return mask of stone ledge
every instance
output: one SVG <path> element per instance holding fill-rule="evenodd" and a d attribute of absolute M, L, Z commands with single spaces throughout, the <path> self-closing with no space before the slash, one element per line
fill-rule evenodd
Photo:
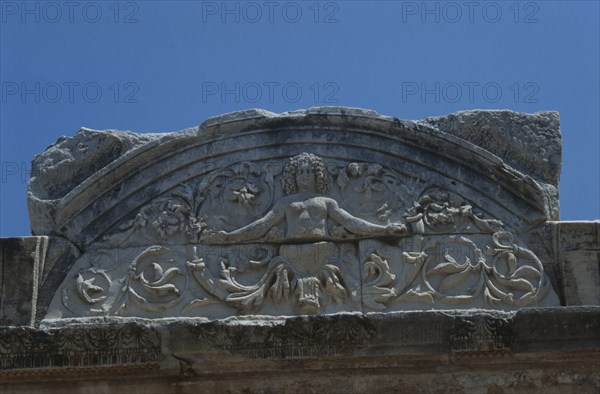
<path fill-rule="evenodd" d="M 5 360 L 17 354 L 35 355 L 45 357 L 72 352 L 114 356 L 117 351 L 125 349 L 132 360 L 114 362 L 102 357 L 92 360 L 78 359 L 67 367 L 102 365 L 155 363 L 167 361 L 171 357 L 181 360 L 189 357 L 191 363 L 203 364 L 202 355 L 210 354 L 224 362 L 236 363 L 246 360 L 278 360 L 356 358 L 406 355 L 423 356 L 446 354 L 450 357 L 472 356 L 499 356 L 540 351 L 578 351 L 584 349 L 600 350 L 600 307 L 560 307 L 556 308 L 525 308 L 513 313 L 481 310 L 461 311 L 435 311 L 380 313 L 343 313 L 334 315 L 279 318 L 256 316 L 211 321 L 195 318 L 164 319 L 110 318 L 64 319 L 46 322 L 39 328 L 13 327 L 2 328 L 2 356 Z M 17 369 L 5 365 L 3 369 Z"/>
<path fill-rule="evenodd" d="M 132 382 L 143 382 L 144 392 L 192 392 L 196 390 L 246 392 L 318 392 L 331 389 L 333 383 L 346 384 L 345 392 L 371 392 L 376 389 L 395 390 L 413 388 L 417 392 L 427 392 L 447 386 L 458 393 L 478 385 L 491 386 L 512 384 L 516 390 L 555 392 L 560 387 L 590 392 L 600 387 L 600 307 L 525 308 L 515 313 L 491 311 L 441 311 L 303 316 L 285 319 L 253 317 L 254 321 L 237 318 L 209 322 L 198 319 L 158 320 L 113 318 L 99 319 L 75 319 L 45 323 L 41 328 L 5 327 L 0 336 L 0 380 L 6 392 L 47 391 L 49 382 L 60 380 L 62 392 L 75 392 L 92 384 L 97 388 L 131 392 Z"/>

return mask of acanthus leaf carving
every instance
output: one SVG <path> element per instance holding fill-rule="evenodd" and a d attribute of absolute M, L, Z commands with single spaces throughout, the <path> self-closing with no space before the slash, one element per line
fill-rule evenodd
<path fill-rule="evenodd" d="M 220 279 L 213 278 L 202 259 L 197 259 L 187 264 L 199 284 L 214 296 L 246 313 L 259 310 L 267 298 L 277 305 L 292 298 L 296 308 L 307 313 L 316 313 L 322 306 L 324 297 L 328 297 L 331 302 L 343 303 L 348 294 L 341 271 L 337 265 L 331 264 L 326 264 L 314 272 L 305 272 L 294 265 L 294 261 L 288 259 L 283 256 L 275 256 L 269 263 L 262 278 L 256 283 L 252 285 L 243 285 L 237 281 L 236 276 L 237 269 L 229 265 L 227 260 L 221 260 Z"/>
<path fill-rule="evenodd" d="M 385 309 L 384 305 L 391 299 L 397 296 L 393 287 L 396 277 L 391 271 L 387 261 L 376 254 L 372 253 L 369 260 L 364 263 L 363 268 L 363 298 L 363 303 L 367 304 L 374 309 Z"/>
<path fill-rule="evenodd" d="M 503 223 L 499 220 L 482 218 L 480 214 L 475 213 L 473 206 L 463 198 L 456 194 L 445 190 L 435 188 L 426 191 L 406 214 L 407 218 L 407 222 L 412 224 L 413 229 L 419 229 L 414 233 L 434 234 L 439 233 L 443 234 L 452 233 L 492 233 L 503 229 Z"/>
<path fill-rule="evenodd" d="M 254 163 L 242 162 L 225 169 L 217 170 L 203 176 L 199 183 L 183 183 L 173 190 L 152 200 L 137 212 L 134 218 L 120 224 L 114 232 L 104 236 L 100 244 L 110 246 L 144 245 L 150 243 L 162 243 L 177 244 L 197 242 L 200 235 L 208 226 L 232 226 L 228 218 L 230 212 L 236 212 L 239 218 L 252 218 L 265 211 L 272 202 L 275 191 L 273 178 L 277 171 L 272 164 L 267 164 L 262 168 Z"/>
<path fill-rule="evenodd" d="M 161 246 L 150 246 L 134 259 L 129 268 L 128 282 L 126 286 L 127 298 L 131 298 L 142 309 L 153 311 L 165 310 L 181 302 L 183 293 L 187 287 L 188 277 L 176 259 L 172 250 Z M 128 307 L 125 303 L 122 307 Z"/>
<path fill-rule="evenodd" d="M 139 210 L 134 219 L 130 220 L 119 226 L 117 232 L 104 236 L 100 245 L 115 246 L 125 246 L 131 244 L 142 244 L 150 242 L 196 242 L 199 235 L 207 226 L 203 217 L 196 217 L 197 207 L 199 203 L 188 185 L 180 185 L 180 190 L 175 191 L 168 195 L 154 200 Z"/>
<path fill-rule="evenodd" d="M 463 316 L 455 317 L 450 333 L 450 340 L 451 350 L 454 355 L 474 355 L 480 352 L 509 353 L 515 337 L 512 319 L 501 318 L 493 316 L 485 316 L 474 318 Z"/>
<path fill-rule="evenodd" d="M 133 257 L 116 260 L 111 268 L 94 265 L 73 271 L 74 282 L 64 284 L 62 290 L 62 306 L 74 315 L 164 316 L 177 313 L 195 315 L 217 311 L 217 315 L 258 313 L 301 314 L 327 313 L 348 310 L 397 310 L 407 305 L 411 308 L 458 308 L 475 307 L 514 308 L 541 304 L 551 289 L 541 261 L 499 220 L 488 217 L 462 196 L 439 187 L 426 189 L 409 210 L 406 203 L 419 193 L 403 184 L 398 174 L 376 163 L 327 163 L 318 155 L 305 153 L 292 157 L 282 166 L 275 162 L 257 163 L 243 162 L 206 174 L 190 184 L 182 184 L 153 200 L 96 248 L 143 239 L 154 245 L 134 248 Z"/>

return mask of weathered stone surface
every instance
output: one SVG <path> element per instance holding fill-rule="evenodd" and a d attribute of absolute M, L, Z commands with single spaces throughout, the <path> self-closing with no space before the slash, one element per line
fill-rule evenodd
<path fill-rule="evenodd" d="M 0 343 L 0 378 L 4 392 L 52 392 L 53 383 L 60 381 L 60 393 L 87 390 L 95 392 L 136 391 L 142 385 L 147 393 L 215 391 L 220 392 L 379 392 L 383 391 L 444 392 L 567 392 L 577 388 L 581 392 L 596 392 L 600 386 L 598 358 L 600 354 L 600 310 L 596 307 L 526 309 L 513 313 L 473 311 L 465 312 L 413 312 L 378 314 L 346 314 L 278 319 L 248 320 L 232 319 L 216 322 L 204 322 L 193 319 L 156 322 L 126 319 L 66 320 L 36 329 L 16 328 L 3 331 Z"/>
<path fill-rule="evenodd" d="M 324 314 L 342 311 L 478 308 L 513 309 L 525 306 L 559 306 L 559 300 L 544 272 L 543 264 L 501 221 L 475 211 L 470 202 L 458 194 L 440 188 L 427 188 L 419 195 L 405 185 L 399 174 L 376 163 L 336 163 L 312 154 L 303 153 L 290 158 L 280 167 L 275 161 L 262 165 L 246 162 L 218 170 L 195 185 L 185 185 L 139 210 L 135 217 L 91 248 L 76 262 L 52 300 L 47 318 L 106 315 L 157 317 L 178 316 L 199 316 L 218 318 L 239 314 L 293 315 L 298 314 Z M 146 243 L 152 246 L 127 247 Z"/>
<path fill-rule="evenodd" d="M 497 149 L 473 137 L 473 124 L 482 123 L 482 129 L 520 127 L 527 136 L 519 139 L 552 148 L 551 160 L 560 157 L 558 122 L 556 114 L 526 116 L 507 112 L 456 114 L 470 122 L 461 135 L 453 124 L 429 120 L 418 123 L 383 116 L 368 110 L 325 106 L 278 115 L 255 109 L 210 118 L 196 129 L 150 137 L 138 137 L 130 133 L 80 131 L 73 139 L 62 139 L 34 160 L 34 167 L 47 172 L 78 162 L 96 161 L 96 151 L 104 158 L 88 171 L 66 176 L 58 191 L 34 177 L 29 188 L 32 206 L 47 200 L 54 208 L 39 221 L 54 224 L 44 232 L 71 240 L 83 253 L 53 297 L 46 318 L 105 315 L 160 317 L 183 315 L 216 318 L 239 314 L 289 315 L 381 310 L 483 308 L 510 310 L 525 306 L 559 305 L 559 300 L 541 260 L 519 235 L 557 216 L 555 185 L 528 171 L 531 162 L 510 154 L 514 140 L 503 135 L 507 149 Z M 539 141 L 546 134 L 549 142 Z"/>
<path fill-rule="evenodd" d="M 0 326 L 11 326 L 32 325 L 40 320 L 46 315 L 49 304 L 73 263 L 79 255 L 79 251 L 68 241 L 60 237 L 33 236 L 35 237 L 0 238 L 1 257 L 0 262 L 0 287 L 1 291 L 0 302 Z"/>
<path fill-rule="evenodd" d="M 91 175 L 134 148 L 159 138 L 163 134 L 141 134 L 122 131 L 108 130 L 98 131 L 82 128 L 72 137 L 62 137 L 55 143 L 51 145 L 41 154 L 34 157 L 32 161 L 32 172 L 29 183 L 28 200 L 33 235 L 52 235 L 54 227 L 54 212 L 58 201 L 69 193 Z"/>
<path fill-rule="evenodd" d="M 80 254 L 79 250 L 69 241 L 60 237 L 48 237 L 48 246 L 40 278 L 35 320 L 39 321 L 46 316 L 49 305 L 57 289 L 65 278 L 74 263 Z"/>
<path fill-rule="evenodd" d="M 0 243 L 1 252 L 0 271 L 0 326 L 26 326 L 33 325 L 35 320 L 39 286 L 48 247 L 48 237 L 25 237 L 21 238 L 1 238 Z"/>
<path fill-rule="evenodd" d="M 474 110 L 458 112 L 444 116 L 427 118 L 421 122 L 432 125 L 443 131 L 457 136 L 487 150 L 501 158 L 510 165 L 524 174 L 528 174 L 558 188 L 560 176 L 562 157 L 562 150 L 559 113 L 555 112 L 519 113 L 506 110 Z"/>
<path fill-rule="evenodd" d="M 557 222 L 557 233 L 559 248 L 559 259 L 562 271 L 565 301 L 565 305 L 600 305 L 600 221 L 594 222 Z"/>
<path fill-rule="evenodd" d="M 560 170 L 560 136 L 557 113 L 518 114 L 507 111 L 470 111 L 414 122 L 384 116 L 361 108 L 324 107 L 278 114 L 256 109 L 213 117 L 197 127 L 170 134 L 142 136 L 127 132 L 81 130 L 72 138 L 65 137 L 35 158 L 28 196 L 33 233 L 43 236 L 3 240 L 0 346 L 0 382 L 3 392 L 233 392 L 256 393 L 279 392 L 597 392 L 600 388 L 600 313 L 599 286 L 600 222 L 559 222 L 557 185 Z"/>

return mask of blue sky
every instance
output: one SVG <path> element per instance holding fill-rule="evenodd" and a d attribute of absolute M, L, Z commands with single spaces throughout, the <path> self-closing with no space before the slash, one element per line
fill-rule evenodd
<path fill-rule="evenodd" d="M 0 237 L 30 234 L 26 203 L 26 185 L 31 158 L 63 135 L 73 135 L 80 127 L 155 132 L 174 131 L 199 124 L 208 117 L 227 112 L 256 107 L 278 112 L 323 105 L 363 107 L 405 119 L 418 119 L 468 109 L 509 109 L 522 112 L 557 110 L 561 115 L 563 142 L 563 169 L 560 187 L 562 220 L 595 219 L 600 217 L 600 106 L 599 1 L 468 1 L 460 2 L 275 1 L 271 2 L 155 1 L 125 2 L 105 1 L 45 2 L 0 1 L 0 76 L 2 87 L 0 122 L 1 183 L 0 200 Z"/>

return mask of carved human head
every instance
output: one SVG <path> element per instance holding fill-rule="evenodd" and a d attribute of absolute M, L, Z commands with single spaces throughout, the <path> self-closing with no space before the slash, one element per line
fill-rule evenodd
<path fill-rule="evenodd" d="M 308 167 L 314 172 L 315 180 L 315 191 L 318 193 L 324 194 L 330 191 L 331 183 L 332 182 L 331 177 L 328 172 L 322 159 L 315 155 L 307 153 L 304 153 L 290 158 L 284 169 L 282 177 L 282 185 L 283 189 L 286 194 L 293 194 L 298 192 L 299 190 L 296 176 L 300 170 Z"/>

